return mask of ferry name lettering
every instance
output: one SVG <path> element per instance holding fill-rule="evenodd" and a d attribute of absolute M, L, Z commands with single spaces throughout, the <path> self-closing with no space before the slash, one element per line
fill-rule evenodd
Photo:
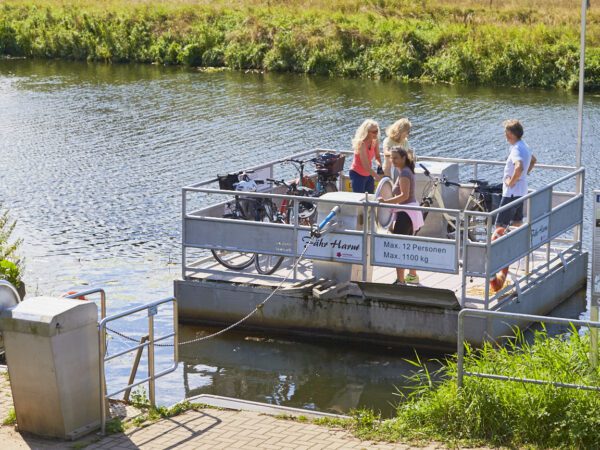
<path fill-rule="evenodd" d="M 336 250 L 360 251 L 360 244 L 355 244 L 345 243 L 340 239 L 336 239 L 330 242 L 326 241 L 322 238 L 318 238 L 312 242 L 312 246 L 321 248 L 325 248 L 329 247 Z M 302 240 L 304 244 L 308 244 L 312 238 L 309 236 L 303 236 Z"/>

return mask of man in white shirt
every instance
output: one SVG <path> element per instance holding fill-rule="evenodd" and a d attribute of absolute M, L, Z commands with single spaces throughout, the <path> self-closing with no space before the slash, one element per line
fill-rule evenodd
<path fill-rule="evenodd" d="M 525 142 L 521 140 L 524 133 L 522 124 L 517 120 L 508 120 L 504 122 L 506 140 L 510 145 L 509 154 L 505 165 L 503 177 L 503 191 L 500 206 L 501 207 L 517 200 L 528 193 L 527 176 L 532 170 L 537 160 Z M 522 224 L 523 216 L 523 202 L 522 202 L 502 212 L 497 216 L 496 223 L 497 228 L 501 227 L 505 228 L 510 225 L 518 227 Z"/>

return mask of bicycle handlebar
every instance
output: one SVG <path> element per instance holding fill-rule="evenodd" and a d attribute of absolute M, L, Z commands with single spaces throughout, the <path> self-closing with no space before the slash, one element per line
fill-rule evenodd
<path fill-rule="evenodd" d="M 267 178 L 266 181 L 274 184 L 278 186 L 282 185 L 287 187 L 289 185 L 282 179 L 283 180 L 278 180 L 270 178 Z"/>
<path fill-rule="evenodd" d="M 445 180 L 444 183 L 447 186 L 452 186 L 461 187 L 461 184 L 456 182 L 448 181 L 450 180 Z"/>
<path fill-rule="evenodd" d="M 310 160 L 304 160 L 290 159 L 286 159 L 285 162 L 290 162 L 303 165 L 304 164 Z"/>
<path fill-rule="evenodd" d="M 431 177 L 431 173 L 429 171 L 423 164 L 419 163 L 419 165 L 423 170 L 425 175 L 429 177 L 430 175 Z"/>

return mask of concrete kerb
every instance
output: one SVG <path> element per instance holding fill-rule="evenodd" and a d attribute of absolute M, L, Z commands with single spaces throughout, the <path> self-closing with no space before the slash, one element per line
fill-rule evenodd
<path fill-rule="evenodd" d="M 213 407 L 239 411 L 257 412 L 263 414 L 277 416 L 283 415 L 297 417 L 305 417 L 313 419 L 321 418 L 342 419 L 347 419 L 351 418 L 348 416 L 297 408 L 275 405 L 228 397 L 206 394 L 202 394 L 185 399 L 184 402 L 196 403 Z M 175 406 L 183 402 L 177 402 Z"/>

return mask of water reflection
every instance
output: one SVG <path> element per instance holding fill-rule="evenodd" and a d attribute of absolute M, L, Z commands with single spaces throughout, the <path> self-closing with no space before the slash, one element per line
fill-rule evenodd
<path fill-rule="evenodd" d="M 246 333 L 232 333 L 215 340 L 205 341 L 197 345 L 182 346 L 179 359 L 183 362 L 183 377 L 186 397 L 202 394 L 222 395 L 273 404 L 342 413 L 362 407 L 370 407 L 380 411 L 386 416 L 391 416 L 399 399 L 394 393 L 397 387 L 403 390 L 408 383 L 405 376 L 411 374 L 415 367 L 406 360 L 415 360 L 415 353 L 409 349 L 364 348 L 328 342 L 313 343 L 299 342 Z M 207 330 L 180 326 L 181 338 L 185 340 Z M 431 368 L 440 366 L 432 361 Z"/>

